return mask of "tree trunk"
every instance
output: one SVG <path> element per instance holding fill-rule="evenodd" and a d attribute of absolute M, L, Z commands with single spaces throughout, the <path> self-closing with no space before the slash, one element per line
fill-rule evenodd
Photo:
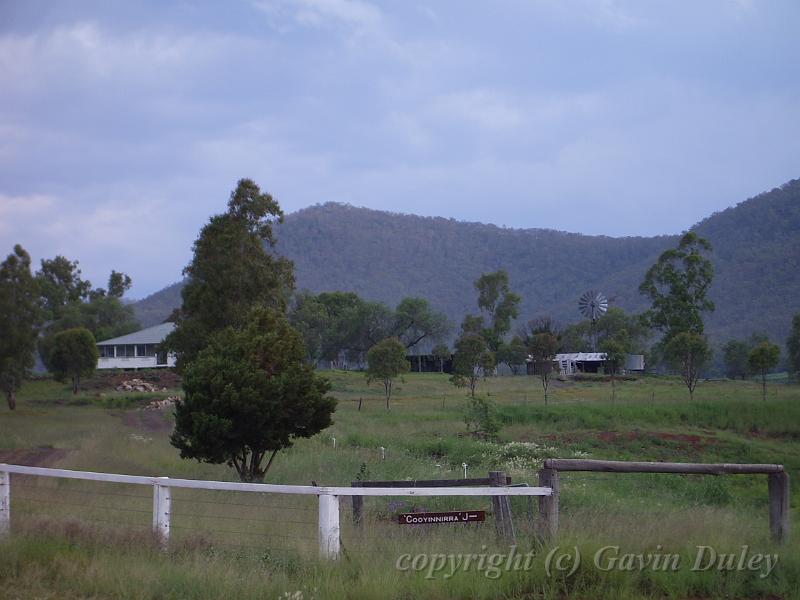
<path fill-rule="evenodd" d="M 766 371 L 762 372 L 762 400 L 766 400 Z"/>
<path fill-rule="evenodd" d="M 440 374 L 443 373 L 443 358 L 441 358 L 439 359 L 440 365 Z"/>
<path fill-rule="evenodd" d="M 73 396 L 77 394 L 79 390 L 80 378 L 79 376 L 73 376 L 72 380 L 73 386 L 72 385 L 72 390 Z"/>
<path fill-rule="evenodd" d="M 544 396 L 545 406 L 549 405 L 548 404 L 548 383 L 547 378 L 548 377 L 544 376 L 541 379 L 544 392 Z"/>
<path fill-rule="evenodd" d="M 418 372 L 421 373 L 422 371 L 422 355 L 418 355 Z"/>
<path fill-rule="evenodd" d="M 11 390 L 7 392 L 7 399 L 8 405 L 10 410 L 15 410 L 16 406 L 16 392 L 12 390 Z"/>
<path fill-rule="evenodd" d="M 388 379 L 384 380 L 385 391 L 386 403 L 386 410 L 390 410 L 391 383 L 391 379 Z"/>
<path fill-rule="evenodd" d="M 238 472 L 242 482 L 251 483 L 263 483 L 266 475 L 272 464 L 277 454 L 278 450 L 274 450 L 271 455 L 267 464 L 262 470 L 260 466 L 265 453 L 250 452 L 249 461 L 246 450 L 243 457 L 239 457 L 240 463 L 234 458 L 232 461 Z"/>
<path fill-rule="evenodd" d="M 613 371 L 611 376 L 612 390 L 612 404 L 615 404 L 615 377 Z"/>
<path fill-rule="evenodd" d="M 261 481 L 263 482 L 265 476 L 272 464 L 274 459 L 278 453 L 278 449 L 274 450 L 270 458 L 261 475 Z"/>

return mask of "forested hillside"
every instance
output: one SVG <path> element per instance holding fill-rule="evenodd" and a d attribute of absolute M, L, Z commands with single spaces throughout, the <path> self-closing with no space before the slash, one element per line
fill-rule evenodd
<path fill-rule="evenodd" d="M 445 311 L 456 322 L 476 307 L 473 283 L 482 273 L 503 268 L 510 274 L 513 289 L 523 296 L 521 320 L 548 313 L 563 323 L 580 320 L 576 302 L 583 291 L 593 288 L 601 289 L 615 305 L 631 311 L 642 310 L 646 304 L 637 289 L 645 271 L 663 250 L 675 244 L 679 236 L 613 238 L 604 236 L 590 236 L 540 229 L 510 229 L 489 225 L 382 212 L 332 203 L 310 207 L 289 215 L 277 231 L 278 251 L 294 260 L 298 287 L 316 292 L 336 290 L 353 291 L 368 299 L 379 300 L 393 306 L 405 296 L 425 296 L 435 308 Z M 760 331 L 783 343 L 793 314 L 800 311 L 800 182 L 796 180 L 705 219 L 692 228 L 711 241 L 716 272 L 711 294 L 718 308 L 707 324 L 715 342 Z M 163 320 L 180 301 L 179 283 L 136 303 L 137 316 L 145 325 Z"/>

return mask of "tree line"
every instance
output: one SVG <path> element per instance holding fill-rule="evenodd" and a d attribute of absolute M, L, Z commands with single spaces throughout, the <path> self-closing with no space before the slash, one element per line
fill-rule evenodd
<path fill-rule="evenodd" d="M 599 350 L 604 356 L 604 369 L 611 377 L 613 402 L 616 392 L 616 375 L 624 366 L 627 355 L 633 353 L 647 354 L 649 361 L 667 366 L 679 373 L 692 399 L 703 372 L 709 366 L 713 353 L 705 332 L 705 317 L 715 310 L 715 304 L 707 297 L 714 275 L 710 242 L 691 231 L 681 237 L 676 247 L 664 251 L 647 271 L 638 291 L 650 301 L 650 308 L 638 315 L 624 313 L 622 309 L 613 307 L 594 322 L 585 321 L 562 328 L 548 315 L 529 320 L 510 336 L 512 324 L 518 316 L 521 296 L 512 290 L 508 273 L 503 270 L 484 274 L 473 283 L 477 296 L 477 313 L 465 315 L 454 344 L 452 384 L 469 389 L 470 413 L 487 415 L 492 411 L 487 400 L 478 396 L 476 390 L 481 378 L 493 375 L 498 364 L 506 364 L 514 375 L 529 365 L 540 380 L 546 405 L 551 377 L 557 369 L 555 360 L 557 353 L 589 351 L 595 335 Z M 766 395 L 766 374 L 778 365 L 780 348 L 762 335 L 749 346 L 734 340 L 725 346 L 725 359 L 732 374 L 758 374 L 761 378 L 764 399 Z M 391 379 L 408 370 L 403 360 L 404 345 L 386 342 L 376 344 L 368 353 L 368 378 L 383 380 L 388 409 L 391 392 Z M 795 317 L 788 341 L 790 371 L 800 371 L 800 314 Z M 433 354 L 447 354 L 447 349 L 439 346 Z M 648 344 L 652 336 L 659 336 L 653 345 Z"/>
<path fill-rule="evenodd" d="M 34 367 L 37 353 L 47 369 L 61 381 L 71 380 L 73 393 L 78 393 L 81 377 L 92 374 L 97 364 L 98 356 L 96 341 L 127 334 L 140 328 L 131 308 L 124 304 L 122 298 L 133 282 L 128 275 L 112 270 L 106 288 L 94 288 L 91 282 L 83 278 L 78 263 L 59 255 L 52 259 L 42 259 L 40 269 L 33 274 L 30 255 L 20 244 L 16 246 L 0 267 L 0 386 L 10 409 L 16 408 L 16 395 L 29 371 Z"/>
<path fill-rule="evenodd" d="M 445 314 L 434 310 L 425 298 L 405 297 L 394 310 L 380 302 L 368 301 L 351 292 L 326 292 L 316 295 L 306 291 L 301 291 L 293 297 L 289 313 L 290 322 L 302 333 L 309 361 L 315 362 L 321 360 L 335 361 L 342 359 L 359 363 L 363 363 L 369 349 L 384 339 L 397 338 L 407 353 L 441 342 L 449 335 L 452 327 Z"/>

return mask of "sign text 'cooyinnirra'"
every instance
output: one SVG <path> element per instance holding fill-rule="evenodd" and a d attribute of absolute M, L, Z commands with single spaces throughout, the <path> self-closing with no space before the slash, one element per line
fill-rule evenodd
<path fill-rule="evenodd" d="M 403 525 L 417 525 L 432 524 L 480 522 L 485 521 L 485 511 L 450 511 L 448 512 L 437 512 L 403 513 L 398 515 L 399 523 Z"/>

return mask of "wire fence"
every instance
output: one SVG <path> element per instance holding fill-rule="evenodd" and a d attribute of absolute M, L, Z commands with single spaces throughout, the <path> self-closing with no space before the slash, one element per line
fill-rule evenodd
<path fill-rule="evenodd" d="M 257 553 L 280 551 L 315 553 L 317 548 L 317 498 L 313 496 L 283 496 L 275 494 L 248 494 L 226 491 L 186 489 L 173 489 L 172 494 L 171 521 L 171 543 L 175 548 L 224 549 L 247 549 Z M 13 508 L 12 532 L 31 532 L 55 529 L 110 540 L 139 535 L 150 536 L 153 525 L 153 496 L 151 488 L 135 485 L 77 480 L 67 480 L 15 475 L 11 496 Z"/>
<path fill-rule="evenodd" d="M 70 539 L 81 537 L 106 543 L 122 543 L 133 540 L 146 543 L 152 536 L 152 496 L 143 486 L 111 484 L 89 481 L 63 480 L 22 475 L 15 475 L 10 499 L 13 510 L 10 529 L 15 533 L 57 533 Z"/>
<path fill-rule="evenodd" d="M 233 547 L 261 552 L 271 552 L 276 550 L 307 553 L 315 553 L 318 545 L 318 515 L 317 498 L 313 496 L 284 496 L 273 494 L 244 494 L 226 491 L 186 489 L 174 489 L 172 495 L 172 543 L 217 547 Z"/>
<path fill-rule="evenodd" d="M 261 555 L 292 554 L 333 558 L 341 555 L 393 556 L 402 551 L 475 552 L 489 546 L 500 531 L 505 542 L 513 541 L 514 534 L 525 538 L 533 533 L 533 495 L 550 495 L 550 487 L 528 488 L 473 486 L 368 488 L 270 485 L 187 480 L 0 465 L 0 536 L 7 532 L 56 530 L 73 537 L 88 536 L 97 541 L 150 539 L 163 548 L 214 550 L 231 548 Z M 466 523 L 452 513 L 446 517 L 452 521 L 420 524 L 400 519 L 400 514 L 461 511 Z M 351 503 L 356 495 L 368 502 L 357 524 Z M 508 532 L 509 511 L 516 523 L 514 532 Z"/>
<path fill-rule="evenodd" d="M 256 556 L 314 556 L 323 551 L 323 530 L 337 532 L 336 555 L 366 559 L 395 559 L 404 553 L 478 553 L 515 543 L 522 547 L 536 545 L 543 519 L 536 496 L 548 496 L 550 488 L 416 488 L 412 490 L 259 485 L 165 479 L 64 471 L 2 465 L 0 484 L 0 536 L 10 514 L 11 532 L 59 531 L 70 536 L 86 535 L 102 542 L 156 540 L 159 488 L 168 488 L 167 531 L 171 549 L 232 550 Z M 768 480 L 754 485 L 750 478 L 668 473 L 560 471 L 557 516 L 560 535 L 594 539 L 642 539 L 679 543 L 696 538 L 707 544 L 715 532 L 735 533 L 742 539 L 766 538 Z M 448 511 L 484 512 L 485 521 L 406 525 L 399 515 Z M 496 509 L 500 501 L 509 505 L 514 536 L 500 535 L 503 519 Z M 323 500 L 338 497 L 338 508 L 332 530 L 323 518 Z M 356 522 L 352 493 L 361 496 L 360 521 Z M 503 491 L 494 501 L 487 494 Z"/>

